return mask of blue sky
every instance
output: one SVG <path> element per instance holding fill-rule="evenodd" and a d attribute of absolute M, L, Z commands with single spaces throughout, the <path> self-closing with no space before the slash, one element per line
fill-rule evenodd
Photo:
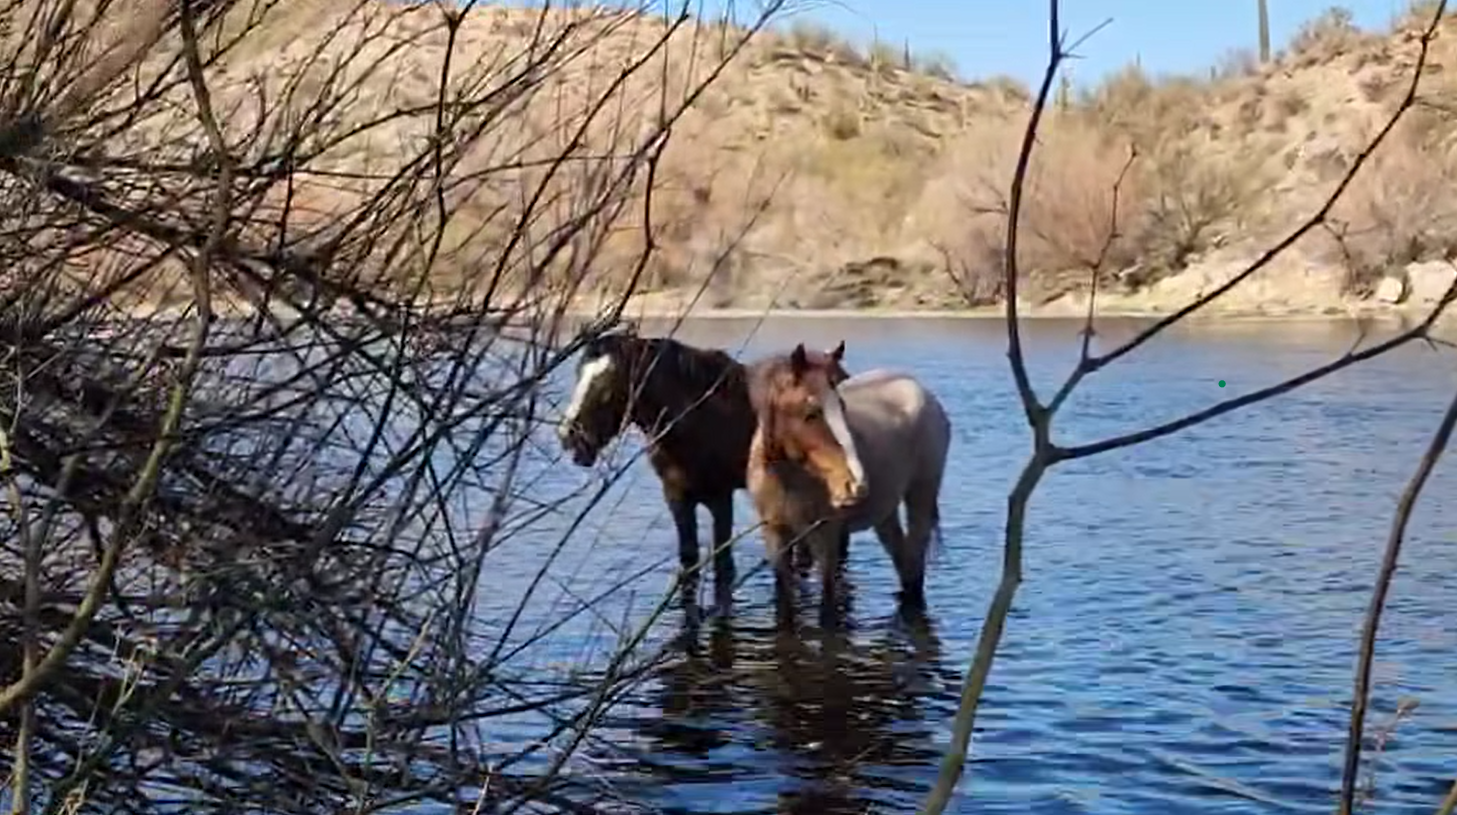
<path fill-rule="evenodd" d="M 969 79 L 1004 73 L 1035 85 L 1043 70 L 1046 54 L 1046 2 L 1035 0 L 792 0 L 799 14 L 823 23 L 851 38 L 869 42 L 874 37 L 898 45 L 908 39 L 913 52 L 940 51 L 954 58 L 962 76 Z M 1084 58 L 1071 64 L 1072 78 L 1079 85 L 1092 82 L 1138 57 L 1146 70 L 1156 73 L 1205 71 L 1233 48 L 1257 49 L 1257 0 L 1062 0 L 1063 26 L 1075 37 L 1110 17 L 1112 22 L 1079 50 Z M 1269 0 L 1272 49 L 1281 48 L 1302 24 L 1334 4 L 1328 0 Z M 1349 0 L 1343 4 L 1362 28 L 1383 28 L 1408 6 L 1407 0 Z M 738 0 L 738 19 L 748 16 L 753 0 Z M 718 5 L 724 0 L 704 0 L 705 11 Z"/>

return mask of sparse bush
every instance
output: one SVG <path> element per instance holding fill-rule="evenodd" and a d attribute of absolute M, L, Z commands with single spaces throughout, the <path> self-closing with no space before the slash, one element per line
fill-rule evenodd
<path fill-rule="evenodd" d="M 1007 75 L 999 74 L 986 79 L 980 84 L 998 94 L 1006 100 L 1021 104 L 1029 103 L 1032 98 L 1032 92 L 1025 82 Z"/>
<path fill-rule="evenodd" d="M 1436 0 L 1410 0 L 1403 16 L 1394 22 L 1394 28 L 1401 29 L 1407 29 L 1424 27 L 1432 18 L 1438 7 Z M 1454 13 L 1450 6 L 1445 12 L 1444 17 L 1451 17 Z"/>
<path fill-rule="evenodd" d="M 1220 81 L 1243 78 L 1256 75 L 1260 72 L 1261 66 L 1257 55 L 1253 50 L 1246 48 L 1228 50 L 1221 56 L 1212 72 L 1212 79 Z"/>
<path fill-rule="evenodd" d="M 1258 185 L 1260 156 L 1237 152 L 1216 157 L 1209 144 L 1177 142 L 1153 148 L 1140 156 L 1135 169 L 1141 198 L 1128 202 L 1121 227 L 1129 237 L 1130 251 L 1138 257 L 1146 271 L 1138 283 L 1150 283 L 1158 277 L 1183 270 L 1193 258 L 1213 247 L 1218 237 L 1226 231 L 1238 231 L 1239 219 L 1245 208 L 1262 190 Z"/>
<path fill-rule="evenodd" d="M 903 68 L 904 59 L 902 50 L 886 42 L 876 41 L 870 45 L 867 54 L 871 68 L 878 72 L 888 74 Z"/>
<path fill-rule="evenodd" d="M 1279 95 L 1276 101 L 1276 110 L 1278 114 L 1276 124 L 1283 127 L 1287 119 L 1302 114 L 1309 109 L 1309 103 L 1303 93 L 1292 89 Z"/>
<path fill-rule="evenodd" d="M 1381 72 L 1372 72 L 1362 78 L 1359 85 L 1363 98 L 1368 102 L 1379 102 L 1385 98 L 1393 83 L 1391 78 Z"/>
<path fill-rule="evenodd" d="M 916 55 L 914 59 L 914 68 L 920 72 L 943 80 L 954 81 L 958 79 L 959 74 L 954 58 L 944 52 L 935 51 Z"/>
<path fill-rule="evenodd" d="M 797 18 L 791 24 L 786 39 L 793 45 L 806 51 L 818 53 L 829 53 L 844 41 L 832 30 L 826 26 L 804 18 Z"/>
<path fill-rule="evenodd" d="M 1303 23 L 1289 44 L 1289 51 L 1297 65 L 1307 65 L 1325 61 L 1347 51 L 1361 41 L 1362 35 L 1354 23 L 1352 12 L 1343 6 L 1332 6 L 1315 18 Z"/>
<path fill-rule="evenodd" d="M 1457 155 L 1454 151 L 1454 141 L 1444 133 L 1428 136 L 1413 121 L 1403 121 L 1396 132 L 1370 159 L 1332 212 L 1332 238 L 1336 242 L 1335 255 L 1346 263 L 1349 289 L 1356 292 L 1369 291 L 1383 274 L 1413 262 L 1451 256 L 1457 248 L 1457 202 L 1450 193 L 1457 181 Z"/>
<path fill-rule="evenodd" d="M 790 46 L 805 52 L 846 64 L 855 65 L 865 65 L 868 59 L 854 44 L 825 25 L 801 17 L 794 20 L 785 39 Z"/>
<path fill-rule="evenodd" d="M 847 103 L 836 104 L 825 116 L 824 123 L 826 133 L 833 139 L 843 141 L 855 138 L 861 134 L 862 122 L 860 112 Z"/>
<path fill-rule="evenodd" d="M 1114 212 L 1114 187 L 1128 161 L 1129 147 L 1125 139 L 1109 139 L 1074 120 L 1061 120 L 1044 127 L 1035 163 L 1026 186 L 1018 260 L 1025 276 L 1057 276 L 1070 271 L 1084 283 L 1089 269 L 1114 270 L 1134 261 L 1133 245 L 1121 237 L 1105 247 Z M 967 276 L 990 274 L 1000 268 L 1005 228 L 1004 180 L 1011 175 L 1021 131 L 1011 123 L 994 134 L 958 146 L 940 175 L 952 180 L 952 194 L 959 204 L 955 215 L 946 222 L 951 231 L 940 239 L 949 251 L 965 259 Z M 1127 174 L 1118 192 L 1120 210 L 1140 198 L 1137 176 Z M 924 211 L 944 206 L 942 192 L 923 204 Z M 962 225 L 962 235 L 955 232 L 957 219 Z"/>
<path fill-rule="evenodd" d="M 1174 76 L 1155 81 L 1137 65 L 1131 64 L 1111 74 L 1095 87 L 1082 93 L 1079 106 L 1101 126 L 1125 135 L 1141 146 L 1151 146 L 1171 138 L 1178 138 L 1196 129 L 1203 120 L 1208 97 L 1208 87 L 1191 78 Z"/>

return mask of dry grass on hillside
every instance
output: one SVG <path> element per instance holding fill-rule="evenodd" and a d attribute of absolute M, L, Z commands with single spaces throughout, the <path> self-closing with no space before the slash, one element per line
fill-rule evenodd
<path fill-rule="evenodd" d="M 581 214 L 571 203 L 604 176 L 625 121 L 646 120 L 664 99 L 692 105 L 677 125 L 656 176 L 652 233 L 657 250 L 641 282 L 646 290 L 706 290 L 708 305 L 943 306 L 963 302 L 950 277 L 959 277 L 975 300 L 995 301 L 1003 226 L 1000 209 L 1030 102 L 1028 90 L 1013 80 L 962 81 L 947 58 L 899 46 L 856 46 L 798 17 L 750 42 L 700 98 L 686 94 L 718 67 L 737 28 L 708 23 L 683 27 L 661 51 L 652 48 L 666 21 L 650 15 L 579 10 L 540 19 L 523 11 L 483 5 L 468 13 L 456 36 L 445 98 L 481 98 L 515 74 L 535 40 L 555 42 L 564 55 L 526 95 L 494 110 L 513 119 L 512 127 L 459 119 L 473 145 L 450 170 L 447 198 L 455 211 L 429 278 L 441 293 L 472 287 L 494 263 L 505 276 L 534 266 L 511 241 L 521 212 L 532 210 L 532 235 L 544 242 Z M 1311 21 L 1268 66 L 1234 53 L 1202 77 L 1154 78 L 1132 65 L 1087 91 L 1059 93 L 1034 160 L 1022 260 L 1029 296 L 1043 301 L 1088 284 L 1088 268 L 1098 257 L 1109 284 L 1135 290 L 1210 258 L 1246 255 L 1316 207 L 1406 88 L 1423 4 L 1384 34 L 1358 32 L 1338 10 Z M 449 35 L 437 6 L 371 2 L 278 4 L 208 71 L 231 134 L 238 139 L 311 112 L 280 101 L 315 98 L 322 87 L 337 86 L 348 103 L 331 109 L 288 204 L 288 219 L 325 240 L 339 213 L 357 208 L 391 173 L 432 171 L 399 164 L 427 144 Z M 1417 110 L 1359 178 L 1335 213 L 1335 228 L 1299 246 L 1303 262 L 1338 268 L 1351 292 L 1364 292 L 1390 266 L 1446 254 L 1457 245 L 1457 207 L 1445 193 L 1456 167 L 1446 98 L 1457 98 L 1449 66 L 1454 50 L 1450 28 L 1437 40 L 1422 94 L 1433 103 Z M 554 268 L 554 285 L 606 291 L 628 279 L 644 243 L 642 187 L 622 190 L 616 220 L 589 270 L 564 257 Z M 128 138 L 189 146 L 201 138 L 194 121 L 161 108 Z M 599 97 L 631 114 L 595 118 L 580 135 L 580 153 L 595 167 L 553 163 Z M 603 91 L 621 67 L 648 56 L 658 61 L 609 95 Z M 1132 152 L 1137 154 L 1119 186 L 1118 238 L 1105 248 L 1116 180 Z M 377 286 L 415 276 L 381 266 Z M 522 200 L 548 176 L 543 207 Z M 258 219 L 281 218 L 282 202 L 273 199 Z M 219 37 L 250 23 L 233 15 Z"/>
<path fill-rule="evenodd" d="M 1099 258 L 1108 283 L 1132 291 L 1209 259 L 1247 258 L 1314 211 L 1405 93 L 1416 55 L 1418 31 L 1432 8 L 1417 5 L 1387 33 L 1357 32 L 1338 9 L 1311 21 L 1270 65 L 1260 66 L 1246 55 L 1233 54 L 1206 77 L 1153 78 L 1132 65 L 1082 94 L 1063 93 L 1045 121 L 1029 184 L 1020 261 L 1029 297 L 1041 301 L 1088 285 L 1088 267 Z M 814 90 L 852 86 L 862 115 L 845 115 L 847 96 L 810 96 L 821 104 L 790 109 L 801 120 L 778 126 L 800 138 L 764 145 L 758 160 L 799 169 L 771 211 L 795 226 L 788 238 L 768 224 L 755 238 L 786 263 L 760 274 L 772 282 L 794 272 L 804 276 L 802 305 L 866 304 L 917 305 L 954 301 L 945 272 L 950 270 L 978 302 L 997 300 L 1005 192 L 1030 103 L 1028 92 L 1008 84 L 943 86 L 888 59 L 877 62 L 828 37 L 791 32 L 788 40 L 834 60 L 814 76 Z M 1450 33 L 1438 39 L 1421 87 L 1423 100 L 1367 165 L 1334 212 L 1330 229 L 1302 242 L 1293 264 L 1334 269 L 1349 293 L 1364 295 L 1383 272 L 1412 261 L 1444 256 L 1457 244 L 1447 180 L 1454 169 L 1451 116 L 1443 100 L 1457 96 L 1448 66 L 1454 53 Z M 918 86 L 955 101 L 970 115 L 945 117 L 925 128 L 925 108 L 907 99 Z M 1120 178 L 1117 236 L 1108 246 L 1115 180 Z M 726 86 L 720 92 L 747 95 L 757 86 Z M 815 133 L 801 121 L 817 116 L 827 124 Z M 811 221 L 795 205 L 816 200 Z M 700 155 L 713 145 L 694 141 Z"/>
<path fill-rule="evenodd" d="M 1338 12 L 1311 21 L 1279 58 L 1264 69 L 1236 57 L 1204 82 L 1182 77 L 1156 81 L 1132 66 L 1049 112 L 1030 177 L 1020 264 L 1032 279 L 1029 295 L 1045 299 L 1088 283 L 1090 262 L 1104 252 L 1113 216 L 1114 182 L 1137 150 L 1119 190 L 1118 230 L 1101 264 L 1110 281 L 1138 289 L 1213 255 L 1248 257 L 1315 211 L 1405 93 L 1415 56 L 1417 31 L 1429 9 L 1417 8 L 1388 36 L 1355 32 Z M 1457 91 L 1444 67 L 1455 53 L 1449 39 L 1439 39 L 1420 92 L 1428 104 L 1413 109 L 1363 169 L 1333 212 L 1331 228 L 1299 246 L 1304 264 L 1340 267 L 1350 291 L 1363 294 L 1383 272 L 1409 262 L 1447 256 L 1457 245 L 1449 180 L 1454 171 L 1452 115 L 1443 102 Z M 942 208 L 952 215 L 941 229 L 963 229 L 955 254 L 977 282 L 995 279 L 1005 221 L 999 211 L 1024 121 L 1018 116 L 996 128 L 982 125 L 945 150 L 942 190 L 929 190 L 927 209 Z M 980 213 L 969 230 L 957 217 L 969 209 Z"/>

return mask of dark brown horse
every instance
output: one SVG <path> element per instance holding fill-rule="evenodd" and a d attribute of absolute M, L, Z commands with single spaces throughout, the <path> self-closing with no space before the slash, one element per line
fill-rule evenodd
<path fill-rule="evenodd" d="M 634 330 L 597 336 L 583 348 L 570 401 L 558 427 L 561 444 L 578 466 L 593 467 L 601 450 L 630 423 L 646 435 L 650 463 L 657 474 L 678 535 L 680 565 L 687 571 L 699 562 L 696 508 L 704 505 L 712 516 L 715 583 L 722 592 L 732 587 L 735 571 L 731 547 L 734 490 L 744 489 L 749 447 L 757 423 L 749 399 L 746 367 L 720 349 L 698 348 L 667 337 L 640 337 Z M 831 353 L 808 352 L 837 382 L 849 376 L 838 362 L 845 348 L 843 342 Z M 799 560 L 800 569 L 808 569 L 810 562 Z M 840 546 L 848 548 L 848 532 Z"/>
<path fill-rule="evenodd" d="M 781 613 L 793 611 L 789 593 L 790 563 L 783 550 L 791 543 L 810 550 L 820 567 L 822 579 L 822 618 L 836 603 L 840 546 L 835 545 L 850 532 L 873 528 L 893 562 L 901 584 L 900 600 L 911 610 L 924 606 L 924 569 L 933 534 L 939 532 L 939 494 L 951 438 L 951 424 L 941 404 L 933 394 L 908 374 L 878 369 L 846 378 L 800 346 L 790 352 L 756 362 L 749 368 L 751 400 L 758 415 L 747 468 L 747 486 L 763 525 L 766 549 L 776 574 L 776 595 Z M 902 529 L 898 511 L 904 504 L 908 528 Z"/>

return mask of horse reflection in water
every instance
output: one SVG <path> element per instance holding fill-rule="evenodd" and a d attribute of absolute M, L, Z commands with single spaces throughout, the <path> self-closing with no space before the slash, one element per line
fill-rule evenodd
<path fill-rule="evenodd" d="M 834 627 L 792 633 L 767 620 L 719 617 L 700 625 L 691 621 L 682 634 L 683 656 L 662 670 L 651 704 L 631 725 L 643 741 L 643 771 L 657 783 L 644 784 L 644 791 L 673 788 L 684 797 L 656 803 L 666 811 L 757 811 L 858 815 L 884 807 L 891 811 L 913 810 L 927 792 L 940 754 L 934 742 L 935 728 L 949 718 L 955 703 L 956 673 L 941 665 L 941 645 L 933 622 L 921 612 L 904 609 L 865 628 L 856 625 L 842 600 Z M 758 782 L 768 774 L 796 779 L 780 789 L 763 789 Z M 694 807 L 694 800 L 711 801 L 713 806 Z M 910 770 L 916 781 L 896 777 Z M 701 796 L 691 790 L 701 783 Z"/>

